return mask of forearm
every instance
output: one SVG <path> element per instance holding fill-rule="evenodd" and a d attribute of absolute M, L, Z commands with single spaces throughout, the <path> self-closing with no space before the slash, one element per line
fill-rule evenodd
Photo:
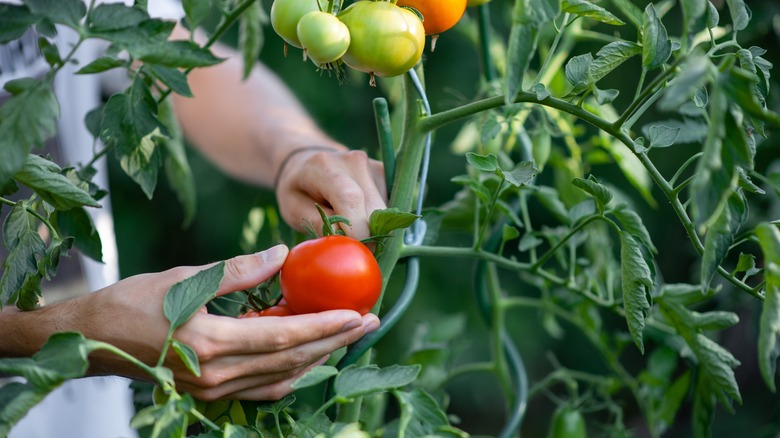
<path fill-rule="evenodd" d="M 64 302 L 29 311 L 22 311 L 13 306 L 5 306 L 0 313 L 0 357 L 28 357 L 39 351 L 50 335 L 56 332 L 74 330 L 73 321 L 75 310 L 70 302 Z"/>
<path fill-rule="evenodd" d="M 330 138 L 316 125 L 296 98 L 280 79 L 259 62 L 246 80 L 241 79 L 243 63 L 234 50 L 222 46 L 214 46 L 213 51 L 227 60 L 213 67 L 192 70 L 188 78 L 194 98 L 174 96 L 174 104 L 185 135 L 190 142 L 226 172 L 239 179 L 259 185 L 272 186 L 279 165 L 292 150 L 311 145 L 327 146 L 342 150 L 347 149 Z"/>

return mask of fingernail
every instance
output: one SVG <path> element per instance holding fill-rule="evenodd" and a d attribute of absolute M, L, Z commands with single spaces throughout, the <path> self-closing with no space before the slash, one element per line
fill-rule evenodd
<path fill-rule="evenodd" d="M 342 326 L 341 331 L 341 332 L 345 332 L 356 328 L 360 326 L 361 325 L 361 321 L 360 319 L 356 319 L 348 322 Z"/>
<path fill-rule="evenodd" d="M 268 263 L 269 262 L 274 262 L 284 257 L 288 251 L 286 245 L 279 245 L 275 246 L 264 251 L 260 252 L 260 254 L 264 262 Z"/>
<path fill-rule="evenodd" d="M 375 330 L 379 327 L 380 323 L 376 320 L 373 320 L 367 324 L 364 329 L 364 333 L 369 333 Z"/>

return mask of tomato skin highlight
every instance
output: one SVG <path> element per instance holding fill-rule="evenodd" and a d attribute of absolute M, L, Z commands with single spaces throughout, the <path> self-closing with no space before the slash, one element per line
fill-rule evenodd
<path fill-rule="evenodd" d="M 342 58 L 347 65 L 357 70 L 383 77 L 390 77 L 400 75 L 408 71 L 418 63 L 421 58 L 425 43 L 425 30 L 421 21 L 413 12 L 385 1 L 357 1 L 339 13 L 339 18 L 347 27 L 351 36 L 351 43 L 346 53 Z"/>
<path fill-rule="evenodd" d="M 292 248 L 281 270 L 280 279 L 281 291 L 290 309 L 297 314 L 312 313 L 340 309 L 352 309 L 364 315 L 369 312 L 380 296 L 382 287 L 382 278 L 381 271 L 371 251 L 359 241 L 346 236 L 334 235 L 306 241 Z"/>
<path fill-rule="evenodd" d="M 397 5 L 411 7 L 420 12 L 424 18 L 423 23 L 426 35 L 437 35 L 450 29 L 458 22 L 465 12 L 467 0 L 398 0 Z"/>

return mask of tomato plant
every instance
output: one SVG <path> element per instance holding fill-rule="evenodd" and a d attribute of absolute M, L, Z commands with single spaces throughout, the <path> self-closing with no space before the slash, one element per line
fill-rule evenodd
<path fill-rule="evenodd" d="M 298 314 L 311 313 L 337 309 L 351 309 L 363 314 L 368 313 L 379 298 L 382 286 L 382 278 L 380 269 L 371 251 L 361 242 L 346 236 L 332 235 L 306 241 L 292 248 L 281 270 L 280 281 L 281 291 L 291 310 Z"/>
<path fill-rule="evenodd" d="M 343 59 L 348 66 L 367 73 L 383 77 L 397 76 L 406 72 L 420 61 L 425 43 L 425 30 L 419 18 L 412 12 L 388 2 L 378 1 L 361 1 L 352 4 L 339 13 L 338 17 L 347 27 L 351 36 L 351 43 Z"/>
<path fill-rule="evenodd" d="M 450 29 L 460 20 L 466 9 L 466 0 L 398 0 L 397 5 L 404 7 L 411 7 L 418 11 L 423 17 L 423 24 L 426 35 L 437 35 Z"/>

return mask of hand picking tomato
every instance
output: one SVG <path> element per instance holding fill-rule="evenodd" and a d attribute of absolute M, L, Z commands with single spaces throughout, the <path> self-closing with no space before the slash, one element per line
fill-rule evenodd
<path fill-rule="evenodd" d="M 467 0 L 398 0 L 397 5 L 404 7 L 412 7 L 421 13 L 423 17 L 423 24 L 426 35 L 437 35 L 453 27 L 460 19 L 465 12 Z"/>
<path fill-rule="evenodd" d="M 416 65 L 422 55 L 425 43 L 425 30 L 418 16 L 409 10 L 385 1 L 359 1 L 352 4 L 341 12 L 338 17 L 347 27 L 351 36 L 351 43 L 343 59 L 346 64 L 355 69 L 371 74 L 373 83 L 373 75 L 384 77 L 396 76 L 406 72 Z"/>
<path fill-rule="evenodd" d="M 363 314 L 368 313 L 379 298 L 382 286 L 382 278 L 380 269 L 371 251 L 361 242 L 349 237 L 338 235 L 331 235 L 303 242 L 292 248 L 281 270 L 280 285 L 282 293 L 290 308 L 297 314 L 311 313 L 339 309 L 351 309 Z"/>

